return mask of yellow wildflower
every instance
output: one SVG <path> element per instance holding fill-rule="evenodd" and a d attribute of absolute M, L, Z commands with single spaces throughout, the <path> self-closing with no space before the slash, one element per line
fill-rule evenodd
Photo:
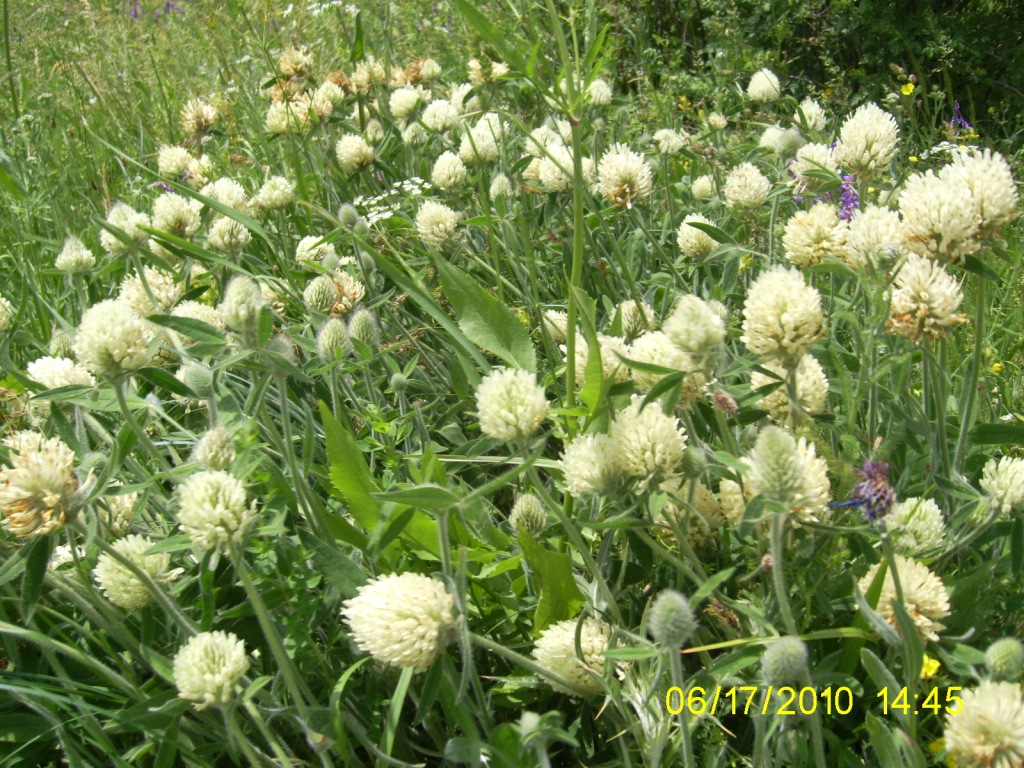
<path fill-rule="evenodd" d="M 1003 372 L 1004 368 L 1003 364 L 999 362 L 996 362 L 991 365 L 989 370 L 993 374 L 1000 374 Z"/>
<path fill-rule="evenodd" d="M 921 675 L 921 679 L 927 680 L 935 676 L 940 671 L 940 662 L 924 653 Z"/>
<path fill-rule="evenodd" d="M 909 82 L 902 86 L 901 91 L 904 96 L 909 96 L 913 93 L 915 89 L 915 85 Z"/>

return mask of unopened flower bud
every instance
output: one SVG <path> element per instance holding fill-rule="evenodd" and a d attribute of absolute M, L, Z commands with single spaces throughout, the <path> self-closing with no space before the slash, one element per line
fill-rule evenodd
<path fill-rule="evenodd" d="M 355 311 L 350 318 L 348 329 L 350 338 L 357 340 L 372 350 L 376 349 L 380 344 L 380 330 L 374 317 L 370 311 L 362 308 Z"/>
<path fill-rule="evenodd" d="M 224 424 L 218 424 L 206 433 L 198 442 L 194 450 L 193 457 L 197 463 L 207 469 L 214 470 L 227 470 L 235 460 L 236 456 L 231 436 Z"/>
<path fill-rule="evenodd" d="M 762 675 L 765 681 L 772 685 L 782 685 L 802 682 L 808 671 L 808 651 L 804 642 L 796 637 L 784 637 L 770 643 L 762 655 L 761 666 Z"/>
<path fill-rule="evenodd" d="M 686 644 L 696 632 L 697 626 L 696 618 L 687 598 L 679 592 L 669 589 L 661 591 L 651 605 L 649 617 L 648 631 L 655 641 L 666 648 L 677 649 Z"/>
<path fill-rule="evenodd" d="M 524 530 L 532 536 L 537 536 L 547 527 L 548 519 L 548 514 L 541 501 L 535 494 L 526 493 L 518 496 L 510 514 L 509 520 L 510 524 L 515 531 Z"/>
<path fill-rule="evenodd" d="M 338 218 L 341 224 L 351 230 L 362 219 L 357 209 L 349 203 L 345 203 L 340 208 L 338 214 Z"/>
<path fill-rule="evenodd" d="M 702 449 L 696 447 L 690 446 L 684 450 L 681 464 L 682 474 L 688 478 L 698 478 L 702 476 L 707 466 L 706 458 Z"/>
<path fill-rule="evenodd" d="M 324 362 L 335 362 L 338 358 L 347 355 L 350 350 L 350 342 L 345 324 L 339 318 L 331 318 L 321 329 L 317 337 L 317 346 L 318 354 Z"/>
<path fill-rule="evenodd" d="M 206 365 L 199 363 L 189 363 L 182 369 L 181 378 L 185 385 L 200 398 L 204 400 L 211 398 L 214 394 L 214 382 L 213 371 Z"/>
<path fill-rule="evenodd" d="M 1024 670 L 1024 646 L 1017 638 L 1005 637 L 991 644 L 985 654 L 985 663 L 994 679 L 1001 680 L 1016 681 Z"/>

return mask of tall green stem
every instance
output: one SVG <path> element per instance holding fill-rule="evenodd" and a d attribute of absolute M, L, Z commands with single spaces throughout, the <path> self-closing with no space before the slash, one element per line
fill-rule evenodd
<path fill-rule="evenodd" d="M 788 513 L 780 510 L 773 513 L 771 530 L 772 577 L 780 610 L 787 633 L 794 635 L 799 634 L 796 622 L 791 608 L 784 570 L 784 538 L 786 518 Z"/>
<path fill-rule="evenodd" d="M 965 383 L 964 401 L 961 408 L 961 421 L 958 440 L 952 466 L 958 474 L 962 471 L 965 455 L 970 424 L 973 417 L 972 413 L 977 392 L 985 334 L 986 296 L 986 279 L 980 275 L 975 275 L 975 297 L 976 307 L 974 335 L 974 348 L 970 372 Z"/>

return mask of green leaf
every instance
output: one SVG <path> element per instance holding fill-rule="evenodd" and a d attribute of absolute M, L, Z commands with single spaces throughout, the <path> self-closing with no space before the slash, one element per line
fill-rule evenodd
<path fill-rule="evenodd" d="M 603 51 L 607 36 L 611 28 L 611 24 L 606 24 L 599 32 L 594 41 L 586 53 L 583 64 L 583 72 L 588 74 L 592 72 L 595 64 Z"/>
<path fill-rule="evenodd" d="M 903 763 L 901 759 L 897 745 L 892 734 L 882 720 L 869 711 L 866 715 L 866 724 L 871 744 L 876 754 L 880 768 L 903 768 Z"/>
<path fill-rule="evenodd" d="M 169 315 L 150 315 L 147 319 L 155 324 L 168 328 L 196 341 L 224 345 L 226 341 L 224 334 L 212 325 L 196 319 Z"/>
<path fill-rule="evenodd" d="M 320 401 L 319 406 L 326 439 L 330 478 L 334 487 L 345 502 L 353 518 L 366 530 L 374 531 L 378 523 L 380 506 L 373 495 L 378 489 L 353 435 L 334 417 L 326 403 Z"/>
<path fill-rule="evenodd" d="M 690 226 L 703 232 L 708 235 L 717 242 L 721 244 L 727 244 L 736 245 L 736 239 L 724 230 L 714 225 L 701 222 L 685 222 Z"/>
<path fill-rule="evenodd" d="M 388 502 L 407 505 L 423 509 L 441 509 L 453 506 L 459 503 L 460 497 L 448 489 L 434 484 L 423 484 L 414 487 L 381 493 L 374 494 L 374 498 L 382 502 Z"/>
<path fill-rule="evenodd" d="M 191 549 L 193 545 L 189 536 L 184 534 L 179 534 L 162 540 L 150 547 L 144 554 L 148 555 L 171 552 L 181 551 Z"/>
<path fill-rule="evenodd" d="M 537 580 L 539 597 L 534 617 L 534 633 L 538 634 L 552 624 L 575 616 L 584 603 L 584 599 L 577 586 L 573 574 L 571 556 L 567 553 L 552 552 L 536 541 L 525 531 L 520 531 L 518 540 L 527 561 Z"/>
<path fill-rule="evenodd" d="M 304 529 L 299 529 L 299 536 L 302 541 L 312 552 L 312 560 L 318 569 L 343 598 L 351 597 L 367 580 L 366 574 L 347 556 L 334 547 L 320 540 L 311 531 Z"/>
<path fill-rule="evenodd" d="M 979 424 L 970 430 L 969 435 L 971 442 L 976 445 L 1024 445 L 1024 427 L 1008 424 L 990 423 L 988 424 Z"/>
<path fill-rule="evenodd" d="M 596 302 L 584 290 L 570 286 L 574 293 L 579 311 L 578 317 L 583 336 L 588 346 L 588 355 L 584 380 L 579 395 L 581 401 L 587 405 L 591 417 L 604 400 L 611 382 L 604 379 L 600 345 L 598 340 L 596 322 Z M 578 387 L 581 382 L 576 382 Z"/>
<path fill-rule="evenodd" d="M 731 577 L 735 571 L 735 566 L 724 570 L 707 579 L 700 587 L 700 588 L 689 597 L 690 606 L 695 606 Z"/>
<path fill-rule="evenodd" d="M 168 372 L 158 368 L 141 368 L 136 372 L 139 377 L 153 385 L 155 387 L 166 390 L 174 394 L 191 399 L 198 399 L 195 393 L 187 386 Z"/>
<path fill-rule="evenodd" d="M 510 365 L 530 372 L 536 373 L 536 357 L 534 348 L 527 329 L 521 324 L 513 311 L 480 288 L 470 276 L 436 255 L 435 260 L 442 287 L 452 306 L 461 328 L 469 340 L 499 357 Z"/>
<path fill-rule="evenodd" d="M 51 554 L 53 539 L 48 536 L 40 536 L 25 547 L 30 548 L 25 558 L 25 571 L 22 583 L 22 590 L 21 611 L 23 623 L 27 626 L 42 592 Z"/>
<path fill-rule="evenodd" d="M 962 266 L 965 270 L 976 274 L 989 281 L 996 282 L 1000 280 L 999 274 L 978 258 L 972 255 L 965 256 Z"/>
<path fill-rule="evenodd" d="M 362 23 L 362 11 L 356 13 L 354 24 L 355 31 L 352 46 L 352 52 L 351 59 L 353 63 L 363 60 L 365 56 L 364 49 L 364 37 Z"/>

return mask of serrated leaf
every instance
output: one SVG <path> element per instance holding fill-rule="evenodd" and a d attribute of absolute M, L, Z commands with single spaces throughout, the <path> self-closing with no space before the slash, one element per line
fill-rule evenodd
<path fill-rule="evenodd" d="M 481 288 L 465 273 L 438 256 L 435 259 L 442 287 L 452 306 L 460 327 L 470 341 L 497 356 L 510 365 L 532 373 L 536 373 L 536 354 L 527 329 L 521 324 L 513 311 Z"/>
<path fill-rule="evenodd" d="M 319 407 L 326 438 L 329 473 L 334 488 L 341 496 L 353 517 L 364 529 L 372 532 L 378 524 L 380 505 L 373 496 L 378 489 L 353 435 L 334 417 L 326 403 L 319 401 Z"/>
<path fill-rule="evenodd" d="M 575 616 L 584 603 L 584 599 L 577 586 L 573 574 L 571 557 L 568 553 L 552 552 L 536 541 L 525 531 L 520 531 L 518 541 L 525 557 L 537 581 L 539 597 L 534 617 L 534 633 L 538 634 L 552 624 Z"/>

